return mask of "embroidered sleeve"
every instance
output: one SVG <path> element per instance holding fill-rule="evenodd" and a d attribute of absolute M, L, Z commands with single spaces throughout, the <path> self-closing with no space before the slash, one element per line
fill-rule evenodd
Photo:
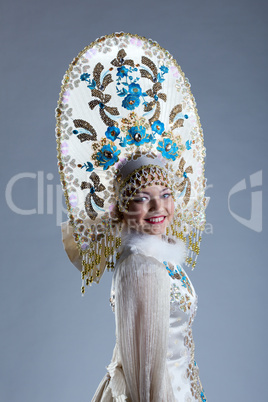
<path fill-rule="evenodd" d="M 121 263 L 115 273 L 115 308 L 117 340 L 124 373 L 131 400 L 147 402 L 152 401 L 164 401 L 173 402 L 174 398 L 166 366 L 166 362 L 169 320 L 169 296 L 170 286 L 169 277 L 164 266 L 153 258 L 138 254 L 132 254 Z"/>

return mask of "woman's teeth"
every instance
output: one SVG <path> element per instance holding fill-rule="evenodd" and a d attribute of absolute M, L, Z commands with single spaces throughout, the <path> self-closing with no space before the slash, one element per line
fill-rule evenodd
<path fill-rule="evenodd" d="M 162 223 L 164 221 L 165 217 L 163 215 L 162 217 L 158 217 L 146 219 L 147 222 L 155 224 L 153 223 Z"/>

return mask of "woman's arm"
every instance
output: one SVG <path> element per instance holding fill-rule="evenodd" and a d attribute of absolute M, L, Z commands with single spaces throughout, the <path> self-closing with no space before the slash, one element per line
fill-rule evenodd
<path fill-rule="evenodd" d="M 124 373 L 131 400 L 136 402 L 163 401 L 173 402 L 174 398 L 170 384 L 166 366 L 167 345 L 168 339 L 170 299 L 170 284 L 169 277 L 163 265 L 153 258 L 138 254 L 133 254 L 128 257 L 118 266 L 115 276 L 115 305 L 117 340 Z"/>

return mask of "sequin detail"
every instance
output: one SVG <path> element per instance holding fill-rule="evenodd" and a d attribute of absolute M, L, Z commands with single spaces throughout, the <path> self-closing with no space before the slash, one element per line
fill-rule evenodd
<path fill-rule="evenodd" d="M 190 311 L 192 303 L 190 298 L 187 294 L 183 295 L 182 294 L 179 287 L 174 283 L 173 282 L 170 288 L 170 299 L 171 303 L 178 302 L 180 308 L 183 312 Z"/>
<path fill-rule="evenodd" d="M 173 279 L 179 279 L 181 282 L 183 287 L 184 287 L 187 289 L 191 296 L 193 296 L 193 293 L 191 285 L 189 280 L 184 272 L 180 266 L 178 265 L 175 267 L 174 267 L 166 262 L 165 260 L 164 262 L 163 262 L 168 272 L 170 277 Z"/>
<path fill-rule="evenodd" d="M 191 393 L 194 398 L 200 402 L 206 402 L 206 400 L 204 392 L 199 376 L 199 369 L 197 364 L 195 360 L 194 361 L 195 345 L 193 339 L 192 332 L 191 328 L 190 328 L 184 340 L 185 345 L 189 350 L 191 358 L 186 372 L 186 376 L 190 381 L 191 388 Z"/>

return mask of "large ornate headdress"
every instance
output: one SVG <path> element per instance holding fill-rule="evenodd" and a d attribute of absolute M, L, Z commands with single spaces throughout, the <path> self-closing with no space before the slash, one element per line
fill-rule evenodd
<path fill-rule="evenodd" d="M 145 177 L 150 177 L 150 182 L 167 184 L 171 187 L 175 203 L 175 213 L 173 221 L 167 231 L 167 235 L 179 238 L 185 242 L 188 248 L 186 263 L 191 266 L 195 266 L 201 238 L 201 233 L 205 225 L 205 196 L 204 161 L 205 151 L 202 131 L 194 99 L 190 90 L 190 85 L 176 61 L 167 51 L 151 40 L 131 34 L 116 33 L 101 38 L 87 46 L 72 62 L 64 77 L 56 114 L 57 118 L 56 134 L 58 147 L 58 165 L 69 214 L 69 219 L 74 231 L 74 238 L 81 253 L 83 266 L 82 277 L 83 281 L 82 292 L 86 291 L 84 287 L 94 281 L 98 282 L 105 268 L 113 268 L 120 242 L 120 225 L 117 221 L 115 210 L 124 211 L 134 190 L 148 184 Z"/>

